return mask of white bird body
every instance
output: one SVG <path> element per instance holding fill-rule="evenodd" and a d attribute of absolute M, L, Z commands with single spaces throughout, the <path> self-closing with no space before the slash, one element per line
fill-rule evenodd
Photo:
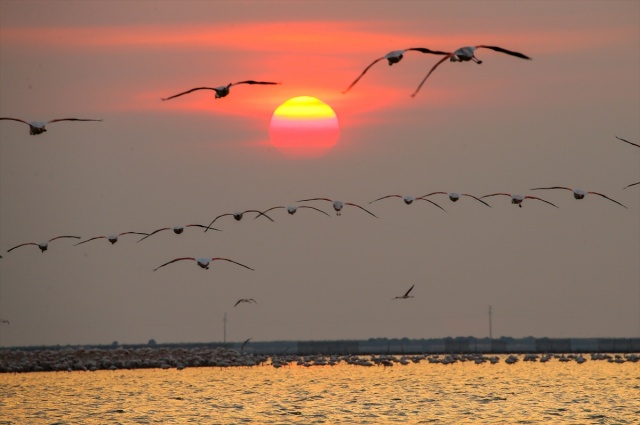
<path fill-rule="evenodd" d="M 502 195 L 511 197 L 511 203 L 520 207 L 522 207 L 522 204 L 525 199 L 535 199 L 541 201 L 558 208 L 555 204 L 538 197 L 532 196 L 525 196 L 517 194 L 499 193 L 496 193 L 488 195 L 483 196 L 480 198 L 485 198 L 494 196 L 498 195 Z"/>
<path fill-rule="evenodd" d="M 156 271 L 160 268 L 178 261 L 187 260 L 196 261 L 197 265 L 204 269 L 208 270 L 211 262 L 219 260 L 226 261 L 233 263 L 253 271 L 253 269 L 245 265 L 230 259 L 218 257 L 202 257 L 198 258 L 192 257 L 180 257 L 167 262 L 157 267 L 152 271 Z"/>
<path fill-rule="evenodd" d="M 383 56 L 376 59 L 364 69 L 364 70 L 348 88 L 343 91 L 343 93 L 347 93 L 364 75 L 370 68 L 378 62 L 385 59 L 388 61 L 388 65 L 391 66 L 395 64 L 400 62 L 403 58 L 405 53 L 409 51 L 418 51 L 422 53 L 441 54 L 446 56 L 447 52 L 443 52 L 433 51 L 429 49 L 425 48 L 407 48 L 409 49 L 398 50 L 392 51 Z"/>
<path fill-rule="evenodd" d="M 322 200 L 326 201 L 331 202 L 335 211 L 336 211 L 336 215 L 341 216 L 341 211 L 346 205 L 353 206 L 359 208 L 374 217 L 378 218 L 377 216 L 363 207 L 354 203 L 347 202 L 343 202 L 338 200 L 334 200 L 327 198 L 312 198 L 296 201 L 297 202 L 305 202 L 318 200 Z"/>
<path fill-rule="evenodd" d="M 211 90 L 215 91 L 215 98 L 218 99 L 227 96 L 230 92 L 230 88 L 235 85 L 243 84 L 247 84 L 270 85 L 276 85 L 281 83 L 275 82 L 267 82 L 261 81 L 247 80 L 234 83 L 229 83 L 228 85 L 215 87 L 199 87 L 191 89 L 186 91 L 166 98 L 162 98 L 163 102 L 164 101 L 171 99 L 200 90 Z"/>
<path fill-rule="evenodd" d="M 25 246 L 32 245 L 38 246 L 42 253 L 48 249 L 48 244 L 53 241 L 58 239 L 65 238 L 69 238 L 80 239 L 80 237 L 78 236 L 73 236 L 61 235 L 63 236 L 59 236 L 49 239 L 48 241 L 40 242 L 41 243 L 29 242 L 20 244 L 9 249 L 7 252 L 10 252 L 15 249 L 21 247 Z"/>
<path fill-rule="evenodd" d="M 482 60 L 479 60 L 475 55 L 475 51 L 480 48 L 485 48 L 524 59 L 531 60 L 531 58 L 521 53 L 495 46 L 483 45 L 478 45 L 474 46 L 470 46 L 462 47 L 453 52 L 443 54 L 446 55 L 434 65 L 423 79 L 411 96 L 415 97 L 428 78 L 438 66 L 439 66 L 448 59 L 452 62 L 464 62 L 473 61 L 478 64 L 482 64 Z"/>
<path fill-rule="evenodd" d="M 557 186 L 551 187 L 544 187 L 534 188 L 530 190 L 542 190 L 561 189 L 571 191 L 573 195 L 576 200 L 580 200 L 584 199 L 587 194 L 594 194 L 604 198 L 613 202 L 627 209 L 627 207 L 619 202 L 601 193 L 592 191 L 586 191 L 579 189 L 574 189 L 569 187 Z"/>
<path fill-rule="evenodd" d="M 30 135 L 37 135 L 47 131 L 45 126 L 48 124 L 63 121 L 97 121 L 101 123 L 102 119 L 89 119 L 69 118 L 55 119 L 44 122 L 42 121 L 34 121 L 28 122 L 21 119 L 5 117 L 1 117 L 0 120 L 10 120 L 20 122 L 29 125 L 30 131 Z"/>

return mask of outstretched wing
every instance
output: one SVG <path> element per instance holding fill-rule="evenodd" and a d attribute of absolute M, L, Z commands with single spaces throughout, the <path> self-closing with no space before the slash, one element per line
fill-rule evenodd
<path fill-rule="evenodd" d="M 166 228 L 161 228 L 156 230 L 149 234 L 148 234 L 139 240 L 137 241 L 140 242 L 154 235 L 159 232 L 171 229 L 168 227 L 164 227 Z"/>
<path fill-rule="evenodd" d="M 309 198 L 311 199 L 306 199 L 295 201 L 298 202 L 304 202 L 318 200 L 323 200 L 327 201 L 332 202 L 334 201 L 328 198 Z"/>
<path fill-rule="evenodd" d="M 260 81 L 248 80 L 244 80 L 246 81 L 242 81 L 231 84 L 233 85 L 246 84 L 250 84 L 269 85 L 273 85 L 282 84 L 278 82 L 268 82 Z"/>
<path fill-rule="evenodd" d="M 106 236 L 98 236 L 96 237 L 95 237 L 88 239 L 84 241 L 79 242 L 74 245 L 75 246 L 89 242 L 97 239 L 106 238 Z"/>
<path fill-rule="evenodd" d="M 353 203 L 346 202 L 345 205 L 350 205 L 359 208 L 369 214 L 376 218 L 378 218 L 377 216 L 368 210 L 361 206 Z"/>
<path fill-rule="evenodd" d="M 222 260 L 234 263 L 238 265 L 248 269 L 254 271 L 254 269 L 250 267 L 235 261 L 225 258 L 215 257 L 211 259 L 211 261 Z"/>
<path fill-rule="evenodd" d="M 330 217 L 330 215 L 324 211 L 312 206 L 308 206 L 302 205 L 304 206 L 300 206 L 297 208 L 306 208 L 313 209 L 326 215 Z"/>
<path fill-rule="evenodd" d="M 594 194 L 600 196 L 613 202 L 623 207 L 627 208 L 626 206 L 615 200 L 601 193 L 591 191 L 586 193 L 590 194 Z"/>
<path fill-rule="evenodd" d="M 222 217 L 227 216 L 233 216 L 233 213 L 224 213 L 226 214 L 222 214 L 214 218 L 210 224 L 205 228 L 204 232 L 206 232 L 211 229 L 215 229 L 211 227 L 216 220 Z"/>
<path fill-rule="evenodd" d="M 640 147 L 640 145 L 629 141 L 621 138 L 617 136 L 615 136 L 617 139 L 632 145 L 638 147 Z M 0 118 L 1 119 L 13 119 L 11 118 Z M 21 120 L 16 120 L 19 121 Z"/>
<path fill-rule="evenodd" d="M 412 285 L 409 289 L 404 295 L 404 297 L 408 297 L 409 294 L 413 289 L 415 285 L 416 284 Z"/>
<path fill-rule="evenodd" d="M 359 76 L 342 92 L 343 94 L 348 92 L 364 75 L 372 66 L 381 60 L 385 59 L 385 55 L 375 60 L 365 68 Z"/>
<path fill-rule="evenodd" d="M 418 198 L 415 199 L 417 200 L 422 200 L 430 203 L 434 205 L 442 210 L 446 212 L 447 211 L 438 204 L 430 200 L 426 199 L 422 197 Z"/>
<path fill-rule="evenodd" d="M 523 198 L 528 199 L 535 199 L 544 202 L 557 208 L 559 208 L 560 207 L 556 207 L 558 206 L 554 204 L 541 198 L 536 197 L 532 196 L 526 196 Z"/>
<path fill-rule="evenodd" d="M 63 118 L 59 119 L 54 119 L 47 122 L 48 124 L 51 123 L 63 121 L 92 121 L 101 122 L 104 120 L 100 119 L 88 119 L 70 118 Z"/>
<path fill-rule="evenodd" d="M 541 190 L 558 189 L 563 189 L 571 191 L 573 191 L 574 190 L 568 187 L 554 186 L 552 187 L 542 187 L 530 189 L 531 190 Z"/>
<path fill-rule="evenodd" d="M 428 78 L 436 68 L 446 60 L 454 55 L 450 53 L 449 53 L 436 63 L 431 69 L 426 76 L 425 76 L 416 89 L 411 95 L 411 97 L 415 97 Z"/>
<path fill-rule="evenodd" d="M 624 189 L 640 184 L 640 182 L 636 182 L 636 183 L 631 184 L 624 187 L 623 189 Z"/>
<path fill-rule="evenodd" d="M 49 239 L 48 243 L 58 239 L 64 238 L 68 238 L 81 239 L 81 237 L 79 236 L 74 236 L 62 235 Z"/>
<path fill-rule="evenodd" d="M 478 45 L 480 46 L 476 46 L 476 48 L 485 48 L 517 57 L 524 59 L 531 60 L 532 58 L 518 52 L 508 50 L 500 47 L 494 46 L 482 45 Z"/>
<path fill-rule="evenodd" d="M 202 90 L 213 90 L 215 91 L 217 89 L 210 87 L 198 87 L 189 90 L 166 98 L 162 98 L 163 101 L 169 100 L 183 95 L 191 93 L 195 91 Z"/>
<path fill-rule="evenodd" d="M 39 246 L 39 244 L 37 243 L 30 242 L 28 243 L 24 243 L 13 247 L 7 250 L 7 252 L 11 252 L 11 251 L 20 247 L 30 245 L 34 245 Z"/>
<path fill-rule="evenodd" d="M 154 271 L 158 270 L 160 268 L 175 262 L 183 260 L 191 260 L 195 261 L 196 259 L 193 257 L 180 257 L 167 262 L 159 266 L 152 270 Z"/>
<path fill-rule="evenodd" d="M 387 195 L 374 200 L 368 203 L 370 204 L 378 201 L 384 199 L 392 197 L 396 197 L 400 198 L 403 196 L 399 195 Z"/>
<path fill-rule="evenodd" d="M 242 213 L 244 214 L 248 212 L 255 212 L 257 213 L 256 218 L 260 217 L 258 216 L 263 216 L 267 218 L 268 219 L 273 222 L 274 220 L 263 212 L 256 210 L 247 210 Z"/>
<path fill-rule="evenodd" d="M 252 338 L 251 337 L 247 339 L 246 339 L 241 346 L 241 347 L 240 351 L 242 352 L 245 346 Z"/>
<path fill-rule="evenodd" d="M 480 199 L 481 199 L 485 198 L 499 195 L 503 195 L 511 197 L 511 194 L 505 193 L 495 193 L 493 194 L 485 195 L 480 197 Z"/>
<path fill-rule="evenodd" d="M 461 196 L 467 196 L 472 198 L 478 201 L 491 208 L 491 206 L 485 202 L 473 195 L 463 193 Z"/>
<path fill-rule="evenodd" d="M 21 119 L 5 117 L 1 117 L 0 120 L 11 120 L 24 123 L 31 126 L 32 125 L 28 122 Z"/>

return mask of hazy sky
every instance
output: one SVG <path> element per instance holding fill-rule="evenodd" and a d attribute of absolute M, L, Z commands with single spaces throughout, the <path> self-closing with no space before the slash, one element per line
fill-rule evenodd
<path fill-rule="evenodd" d="M 69 117 L 105 119 L 98 123 L 54 122 L 43 135 L 31 136 L 25 124 L 0 120 L 0 320 L 0 345 L 111 343 L 222 341 L 224 312 L 228 313 L 227 340 L 414 338 L 489 336 L 488 307 L 493 306 L 493 337 L 636 337 L 640 335 L 640 186 L 622 187 L 640 180 L 640 149 L 617 140 L 615 135 L 640 144 L 640 3 L 636 1 L 459 1 L 158 2 L 0 1 L 0 116 L 42 121 Z M 269 143 L 269 123 L 274 110 L 287 99 L 303 95 L 316 96 L 335 110 L 342 130 L 337 144 L 325 155 L 308 158 L 286 154 Z M 90 237 L 128 231 L 147 232 L 166 226 L 209 223 L 216 215 L 247 209 L 264 209 L 314 197 L 326 197 L 367 206 L 379 219 L 348 206 L 338 218 L 327 202 L 305 203 L 328 211 L 329 217 L 307 209 L 290 216 L 280 209 L 269 213 L 275 222 L 249 216 L 238 222 L 227 216 L 215 223 L 222 233 L 189 228 L 181 236 L 165 231 L 137 244 L 136 236 L 124 236 L 113 246 L 103 239 L 77 246 L 69 239 L 55 240 L 44 254 L 32 245 L 7 253 L 9 247 L 62 235 Z M 369 63 L 390 51 L 412 47 L 449 51 L 475 44 L 496 45 L 531 56 L 531 62 L 482 48 L 476 52 L 484 64 L 443 62 L 414 99 L 409 96 L 439 57 L 410 51 L 399 65 L 376 64 L 348 94 L 341 93 Z M 463 192 L 479 196 L 499 192 L 541 196 L 560 208 L 527 198 L 521 209 L 502 196 L 487 199 L 491 209 L 468 197 L 454 203 L 443 196 L 433 197 L 447 212 L 423 202 L 406 205 L 396 197 L 368 205 L 373 199 L 392 194 L 421 196 L 434 191 Z M 275 86 L 236 86 L 226 98 L 214 99 L 213 92 L 199 91 L 164 103 L 160 99 L 197 86 L 216 86 L 249 79 L 283 83 Z M 184 256 L 229 258 L 255 268 L 254 272 L 220 260 L 207 271 L 186 260 L 152 272 L 159 264 Z M 626 205 L 628 210 L 594 194 L 578 202 L 569 191 L 529 191 L 535 187 L 560 185 L 601 192 Z M 392 300 L 414 284 L 413 299 Z M 254 298 L 259 304 L 233 306 L 239 298 Z"/>

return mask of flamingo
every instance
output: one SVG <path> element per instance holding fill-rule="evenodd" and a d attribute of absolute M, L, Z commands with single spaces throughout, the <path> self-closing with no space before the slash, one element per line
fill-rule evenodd
<path fill-rule="evenodd" d="M 168 230 L 172 230 L 175 234 L 179 235 L 182 234 L 187 227 L 198 227 L 207 229 L 207 226 L 198 224 L 189 224 L 189 225 L 169 227 L 166 227 L 158 229 L 149 234 L 148 234 L 139 240 L 137 241 L 140 242 L 148 238 L 153 235 L 162 231 Z M 210 228 L 210 229 L 218 231 L 222 231 L 220 229 L 214 228 Z"/>
<path fill-rule="evenodd" d="M 214 222 L 220 218 L 227 216 L 232 216 L 236 221 L 240 221 L 243 217 L 245 213 L 252 212 L 257 212 L 256 218 L 259 216 L 263 216 L 273 222 L 274 221 L 272 218 L 260 211 L 251 209 L 252 210 L 246 210 L 241 212 L 237 212 L 229 213 L 222 214 L 214 218 L 210 224 L 206 227 L 204 233 L 211 229 Z"/>
<path fill-rule="evenodd" d="M 583 199 L 588 194 L 593 194 L 598 195 L 615 203 L 623 207 L 627 208 L 626 206 L 617 201 L 616 201 L 601 193 L 590 191 L 586 191 L 578 189 L 575 189 L 567 187 L 557 186 L 551 187 L 544 187 L 534 188 L 530 190 L 543 190 L 558 189 L 562 189 L 572 191 L 575 199 L 579 200 Z"/>
<path fill-rule="evenodd" d="M 257 304 L 257 300 L 256 302 L 253 298 L 242 298 L 244 299 L 239 299 L 234 305 L 234 307 L 242 303 L 253 303 Z"/>
<path fill-rule="evenodd" d="M 220 98 L 225 97 L 230 93 L 230 87 L 241 84 L 245 84 L 274 85 L 280 84 L 282 83 L 274 82 L 268 82 L 249 80 L 234 83 L 230 83 L 226 86 L 210 87 L 200 87 L 194 88 L 189 90 L 166 98 L 162 98 L 163 101 L 169 100 L 195 91 L 202 90 L 212 90 L 216 92 L 215 97 L 216 99 Z"/>
<path fill-rule="evenodd" d="M 475 50 L 481 48 L 485 48 L 524 59 L 531 60 L 531 58 L 521 53 L 512 51 L 497 46 L 479 45 L 474 46 L 469 46 L 460 48 L 454 52 L 448 53 L 434 65 L 421 82 L 411 97 L 415 97 L 432 72 L 441 64 L 448 59 L 452 62 L 462 62 L 473 61 L 480 65 L 483 62 L 475 56 Z"/>
<path fill-rule="evenodd" d="M 107 236 L 98 236 L 79 242 L 74 245 L 75 246 L 89 242 L 98 239 L 107 239 L 112 245 L 115 244 L 120 236 L 131 234 L 144 235 L 148 236 L 148 234 L 147 233 L 135 232 L 121 232 L 123 233 L 109 235 Z"/>
<path fill-rule="evenodd" d="M 415 285 L 415 284 L 408 289 L 404 295 L 400 296 L 397 296 L 393 299 L 403 299 L 414 298 L 414 297 L 409 295 L 409 294 L 413 289 Z"/>
<path fill-rule="evenodd" d="M 204 269 L 209 270 L 209 264 L 214 261 L 219 260 L 227 261 L 236 264 L 253 271 L 254 269 L 233 260 L 227 259 L 228 258 L 214 257 L 209 258 L 203 257 L 199 258 L 191 257 L 180 257 L 167 262 L 153 269 L 153 271 L 157 271 L 160 268 L 178 261 L 185 260 L 189 260 L 196 261 L 197 265 Z"/>
<path fill-rule="evenodd" d="M 309 201 L 322 200 L 327 201 L 332 203 L 337 215 L 339 216 L 341 215 L 341 211 L 345 205 L 353 206 L 359 208 L 374 217 L 378 218 L 377 216 L 363 207 L 354 203 L 347 202 L 343 202 L 338 200 L 334 200 L 327 198 L 312 198 L 296 201 L 297 202 L 305 202 Z"/>
<path fill-rule="evenodd" d="M 442 210 L 446 212 L 440 205 L 423 197 L 419 197 L 417 198 L 413 196 L 409 195 L 387 195 L 374 200 L 368 203 L 370 204 L 378 201 L 381 200 L 393 197 L 400 198 L 401 198 L 406 205 L 411 205 L 414 201 L 418 200 L 422 200 L 430 203 L 434 205 Z"/>
<path fill-rule="evenodd" d="M 389 67 L 399 62 L 403 59 L 405 52 L 412 51 L 418 51 L 422 53 L 441 54 L 446 56 L 447 52 L 432 51 L 432 50 L 425 48 L 407 48 L 409 49 L 398 50 L 392 51 L 383 56 L 376 59 L 362 71 L 362 73 L 353 81 L 349 87 L 341 93 L 347 93 L 364 75 L 370 68 L 378 62 L 382 60 L 387 59 Z"/>
<path fill-rule="evenodd" d="M 270 211 L 276 209 L 286 209 L 288 213 L 288 214 L 292 215 L 296 213 L 298 209 L 302 208 L 306 208 L 315 210 L 319 212 L 328 216 L 331 216 L 322 210 L 312 206 L 300 205 L 302 206 L 278 206 L 270 208 L 261 213 L 265 214 Z M 258 215 L 253 219 L 256 219 L 260 216 Z"/>
<path fill-rule="evenodd" d="M 68 118 L 54 119 L 46 122 L 36 121 L 28 122 L 21 119 L 5 117 L 1 117 L 0 120 L 11 120 L 21 122 L 29 125 L 30 131 L 30 135 L 37 135 L 47 131 L 48 130 L 44 127 L 48 124 L 63 121 L 96 121 L 100 122 L 104 120 L 100 119 L 90 119 Z"/>
<path fill-rule="evenodd" d="M 63 236 L 59 236 L 49 239 L 48 241 L 37 243 L 32 242 L 24 243 L 21 244 L 13 247 L 6 251 L 10 252 L 15 249 L 23 246 L 32 245 L 38 246 L 42 253 L 48 249 L 48 244 L 53 241 L 58 239 L 65 238 L 69 238 L 80 239 L 82 238 L 78 236 L 74 236 L 62 235 Z"/>
<path fill-rule="evenodd" d="M 445 192 L 440 191 L 436 192 L 433 192 L 429 194 L 425 195 L 419 198 L 424 198 L 437 194 L 442 194 L 447 195 L 452 202 L 457 202 L 460 198 L 461 196 L 465 196 L 470 197 L 476 200 L 489 207 L 491 207 L 490 205 L 475 196 L 468 194 L 464 193 L 450 192 Z"/>
<path fill-rule="evenodd" d="M 251 337 L 247 339 L 242 343 L 240 350 L 242 352 L 245 346 L 252 338 Z"/>
<path fill-rule="evenodd" d="M 500 193 L 493 193 L 495 194 L 486 195 L 481 197 L 481 198 L 485 198 L 498 195 L 503 195 L 511 197 L 511 203 L 515 205 L 518 205 L 521 209 L 524 199 L 534 199 L 539 200 L 546 203 L 558 208 L 556 205 L 550 202 L 540 198 L 533 196 L 524 196 L 516 194 Z"/>

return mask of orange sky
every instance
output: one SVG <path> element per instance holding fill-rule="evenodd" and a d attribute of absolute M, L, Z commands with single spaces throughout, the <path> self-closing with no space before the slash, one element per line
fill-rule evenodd
<path fill-rule="evenodd" d="M 0 121 L 0 317 L 13 325 L 0 328 L 0 345 L 100 342 L 205 341 L 221 339 L 221 315 L 229 313 L 229 335 L 238 340 L 394 337 L 485 336 L 488 304 L 494 309 L 494 336 L 637 336 L 640 332 L 640 200 L 637 188 L 621 189 L 640 178 L 640 157 L 636 149 L 615 139 L 615 135 L 640 142 L 640 5 L 636 2 L 375 1 L 364 9 L 359 1 L 299 2 L 37 2 L 4 0 L 0 2 L 0 115 L 38 121 L 64 117 L 101 118 L 102 123 L 53 123 L 46 134 L 30 137 L 26 124 Z M 203 235 L 191 229 L 181 236 L 167 234 L 140 244 L 126 238 L 115 244 L 84 244 L 75 248 L 61 241 L 44 254 L 26 249 L 5 253 L 11 246 L 71 232 L 85 238 L 124 231 L 150 231 L 160 227 L 209 221 L 220 213 L 288 204 L 310 197 L 331 197 L 375 209 L 378 220 L 352 208 L 337 218 L 327 203 L 314 204 L 332 215 L 274 212 L 274 220 L 228 220 L 220 233 Z M 269 124 L 275 108 L 293 96 L 316 96 L 334 108 L 340 123 L 340 139 L 325 155 L 311 158 L 286 155 L 269 143 Z M 457 203 L 438 198 L 446 213 L 425 203 L 407 206 L 397 199 L 367 204 L 387 194 L 420 195 L 435 191 L 458 191 L 479 195 L 501 192 L 529 194 L 530 187 L 564 185 L 603 192 L 626 205 L 628 210 L 593 195 L 579 202 L 563 191 L 533 192 L 559 205 L 559 210 L 530 202 L 520 209 L 501 198 L 491 198 L 491 210 L 466 198 Z M 481 48 L 476 54 L 485 63 L 442 63 L 415 99 L 409 96 L 439 57 L 410 51 L 392 68 L 380 60 L 348 94 L 341 93 L 369 63 L 390 51 L 415 46 L 447 51 L 473 44 L 496 45 L 532 56 L 531 62 Z M 249 265 L 257 271 L 241 273 L 231 267 L 204 271 L 190 264 L 176 264 L 150 274 L 157 265 L 179 256 L 223 256 Z M 236 86 L 223 100 L 204 90 L 164 102 L 159 99 L 196 87 L 222 85 L 247 79 L 282 82 L 276 86 Z M 239 313 L 229 308 L 240 297 L 256 298 L 260 306 Z M 415 282 L 415 300 L 388 303 Z"/>

